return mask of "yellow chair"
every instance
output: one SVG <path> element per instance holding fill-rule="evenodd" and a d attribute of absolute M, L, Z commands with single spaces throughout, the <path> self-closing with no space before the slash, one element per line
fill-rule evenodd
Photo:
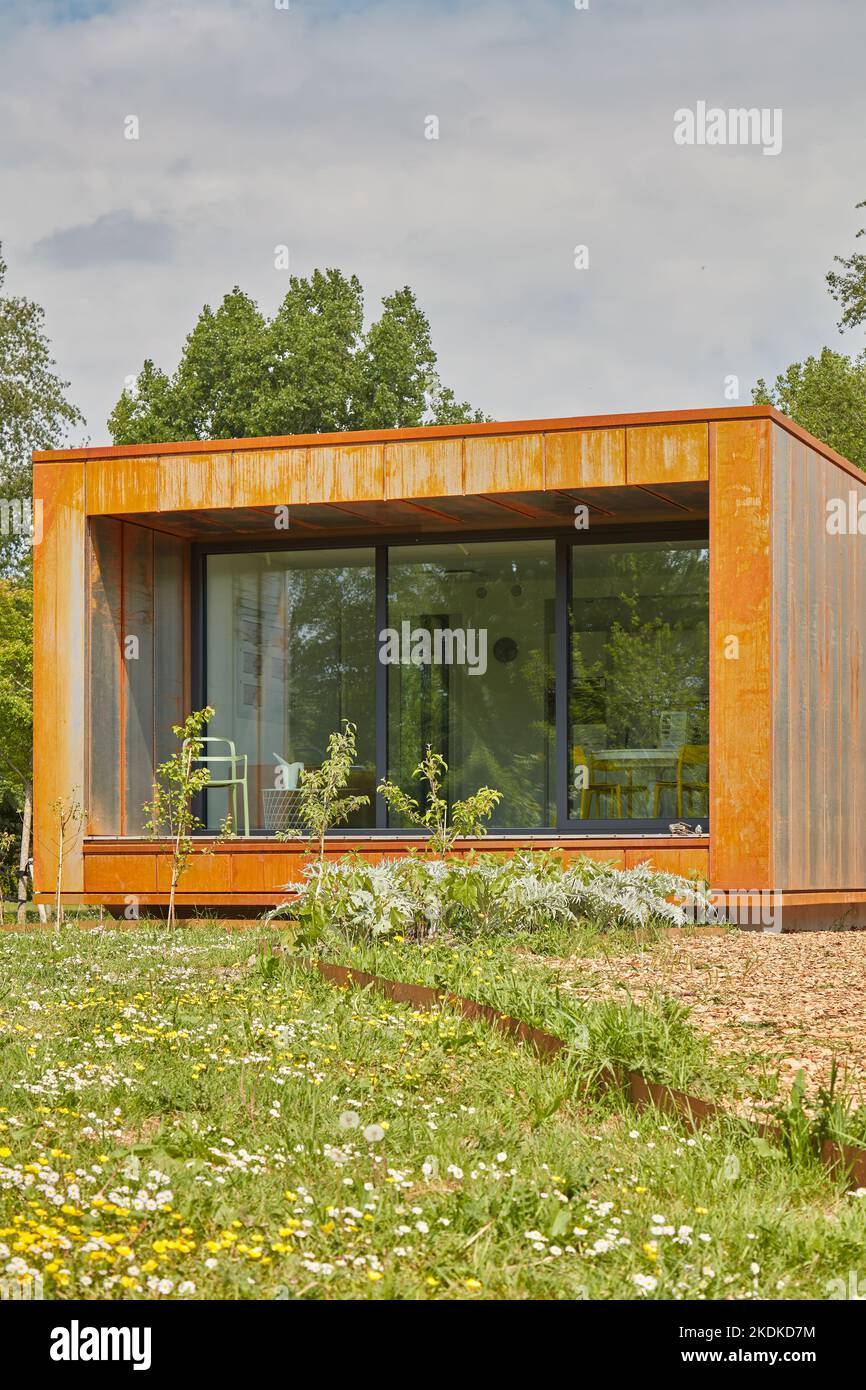
<path fill-rule="evenodd" d="M 587 757 L 581 746 L 573 746 L 573 770 L 583 767 L 587 767 L 587 780 L 584 786 L 576 789 L 581 791 L 580 812 L 581 819 L 589 819 L 592 808 L 593 800 L 596 800 L 600 816 L 601 808 L 601 797 L 611 797 L 612 805 L 616 808 L 615 814 L 618 819 L 622 816 L 622 785 L 616 782 L 593 781 L 596 762 L 591 751 Z"/>
<path fill-rule="evenodd" d="M 702 797 L 704 793 L 709 794 L 709 781 L 694 781 L 686 780 L 683 775 L 685 768 L 701 768 L 706 772 L 708 768 L 708 745 L 696 745 L 684 744 L 677 751 L 676 780 L 662 779 L 655 782 L 653 800 L 653 816 L 659 817 L 661 794 L 663 790 L 671 790 L 676 792 L 676 816 L 681 817 L 689 812 L 689 803 L 696 794 Z"/>

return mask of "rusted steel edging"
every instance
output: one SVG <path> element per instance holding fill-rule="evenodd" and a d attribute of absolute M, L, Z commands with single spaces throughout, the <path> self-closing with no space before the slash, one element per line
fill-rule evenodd
<path fill-rule="evenodd" d="M 317 970 L 325 980 L 341 988 L 358 987 L 375 989 L 395 1002 L 408 1004 L 420 1010 L 434 1010 L 446 1004 L 469 1021 L 482 1021 L 522 1043 L 528 1043 L 544 1058 L 568 1050 L 567 1041 L 472 999 L 430 986 L 397 981 L 331 962 L 305 959 L 304 964 Z M 600 1072 L 595 1082 L 597 1090 L 622 1089 L 635 1109 L 642 1110 L 651 1106 L 682 1121 L 691 1129 L 716 1118 L 740 1119 L 721 1104 L 705 1100 L 662 1083 L 648 1081 L 639 1071 L 607 1067 Z M 825 1139 L 820 1148 L 820 1160 L 831 1173 L 845 1172 L 849 1187 L 866 1187 L 866 1149 Z M 754 1126 L 761 1136 L 773 1137 L 778 1128 L 771 1122 L 761 1121 Z"/>

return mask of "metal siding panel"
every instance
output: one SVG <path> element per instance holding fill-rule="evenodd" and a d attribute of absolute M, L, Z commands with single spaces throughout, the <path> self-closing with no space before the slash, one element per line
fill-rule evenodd
<path fill-rule="evenodd" d="M 157 510 L 159 505 L 159 460 L 155 457 L 116 459 L 90 459 L 87 464 L 87 512 L 91 515 L 112 514 L 127 514 Z"/>
<path fill-rule="evenodd" d="M 154 723 L 154 654 L 153 531 L 134 525 L 124 525 L 124 593 L 123 644 L 133 637 L 137 639 L 137 656 L 124 656 L 122 663 L 124 699 L 123 740 L 124 766 L 123 791 L 124 820 L 123 831 L 125 835 L 144 834 L 144 803 L 152 798 Z"/>
<path fill-rule="evenodd" d="M 662 484 L 668 482 L 699 481 L 708 479 L 709 449 L 709 426 L 705 423 L 692 424 L 647 426 L 634 427 L 626 429 L 626 476 L 629 484 Z M 722 422 L 718 427 L 721 431 L 740 424 L 747 429 L 756 429 L 756 422 Z"/>
<path fill-rule="evenodd" d="M 184 708 L 184 672 L 185 662 L 184 639 L 184 564 L 186 543 L 155 532 L 153 569 L 154 577 L 154 766 L 164 761 L 178 748 L 171 726 L 181 723 L 187 712 Z"/>
<path fill-rule="evenodd" d="M 121 830 L 120 747 L 120 684 L 122 601 L 122 524 L 114 519 L 96 517 L 90 523 L 90 599 L 88 764 L 89 770 L 88 833 L 99 835 L 119 835 Z"/>
<path fill-rule="evenodd" d="M 309 450 L 308 473 L 308 501 L 313 502 L 343 502 L 366 500 L 382 500 L 385 495 L 384 444 L 362 444 L 341 446 L 325 446 Z"/>
<path fill-rule="evenodd" d="M 236 451 L 232 460 L 232 506 L 236 508 L 304 504 L 307 499 L 307 472 L 308 450 L 304 448 Z"/>
<path fill-rule="evenodd" d="M 809 843 L 809 864 L 810 886 L 824 887 L 824 853 L 828 832 L 828 815 L 826 701 L 828 626 L 828 598 L 826 580 L 827 548 L 814 523 L 820 497 L 820 480 L 807 459 L 806 468 L 807 487 L 806 491 L 805 528 L 806 554 L 810 593 L 809 628 L 812 645 L 807 692 L 809 763 L 812 781 L 812 789 Z"/>
<path fill-rule="evenodd" d="M 57 885 L 58 837 L 53 803 L 60 798 L 67 803 L 73 797 L 85 801 L 85 696 L 86 674 L 85 465 L 81 463 L 47 463 L 34 466 L 34 497 L 43 503 L 43 540 L 33 550 L 34 582 L 33 689 L 34 713 L 34 812 L 33 835 L 35 890 L 50 893 Z M 80 834 L 64 853 L 63 890 L 76 893 L 84 888 Z"/>
<path fill-rule="evenodd" d="M 544 490 L 542 435 L 537 433 L 524 435 L 492 437 L 470 437 L 466 439 L 464 449 L 465 468 L 464 485 L 467 494 Z"/>
<path fill-rule="evenodd" d="M 389 498 L 430 498 L 460 495 L 463 491 L 463 439 L 400 442 L 385 445 L 385 495 Z"/>
<path fill-rule="evenodd" d="M 549 489 L 575 487 L 624 486 L 626 482 L 626 456 L 625 433 L 624 429 L 548 432 L 544 437 L 545 486 Z"/>
<path fill-rule="evenodd" d="M 712 676 L 710 743 L 711 817 L 711 881 L 714 887 L 741 891 L 770 887 L 770 717 L 771 591 L 769 430 L 764 421 L 726 421 L 715 425 L 710 485 L 711 517 L 710 555 L 711 613 L 710 656 Z M 739 659 L 724 657 L 727 637 L 738 637 Z"/>
<path fill-rule="evenodd" d="M 854 492 L 866 499 L 866 487 L 806 445 L 774 425 L 774 488 L 778 503 L 774 518 L 774 573 L 776 577 L 776 609 L 786 619 L 778 623 L 774 766 L 774 837 L 778 870 L 774 886 L 781 891 L 858 891 L 866 887 L 866 853 L 859 823 L 866 773 L 866 735 L 860 694 L 866 668 L 861 634 L 866 626 L 862 564 L 862 539 L 857 535 L 830 536 L 826 530 L 827 500 Z M 784 522 L 782 506 L 788 498 Z"/>
<path fill-rule="evenodd" d="M 141 893 L 152 893 L 156 888 L 156 854 L 95 854 L 89 853 L 85 856 L 84 879 L 86 892 L 101 892 L 134 895 Z"/>
<path fill-rule="evenodd" d="M 789 745 L 790 741 L 789 717 L 792 704 L 787 671 L 782 668 L 781 653 L 788 651 L 792 592 L 788 571 L 791 554 L 791 496 L 789 471 L 778 456 L 779 440 L 774 437 L 772 489 L 773 505 L 772 557 L 773 573 L 773 802 L 782 812 L 775 817 L 773 864 L 776 875 L 785 880 L 789 872 L 790 850 L 789 826 L 792 803 Z"/>
<path fill-rule="evenodd" d="M 232 455 L 227 453 L 167 456 L 159 458 L 159 511 L 214 509 L 225 504 L 232 497 Z"/>

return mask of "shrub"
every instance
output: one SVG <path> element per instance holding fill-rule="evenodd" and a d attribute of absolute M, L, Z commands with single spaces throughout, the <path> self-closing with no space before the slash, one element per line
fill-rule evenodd
<path fill-rule="evenodd" d="M 647 863 L 625 871 L 584 857 L 565 863 L 555 854 L 535 851 L 505 857 L 489 855 L 443 860 L 414 855 L 368 864 L 355 854 L 336 862 L 317 862 L 305 868 L 306 882 L 293 901 L 282 904 L 267 917 L 293 917 L 303 924 L 310 940 L 331 930 L 361 941 L 396 932 L 411 939 L 426 939 L 445 933 L 464 938 L 482 934 L 510 935 L 554 926 L 584 923 L 603 933 L 616 927 L 635 929 L 655 925 L 682 926 L 688 920 L 682 904 L 708 901 L 695 883 L 676 875 L 653 870 Z"/>

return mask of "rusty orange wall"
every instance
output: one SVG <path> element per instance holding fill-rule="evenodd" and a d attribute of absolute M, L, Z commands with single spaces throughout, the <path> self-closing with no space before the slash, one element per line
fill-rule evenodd
<path fill-rule="evenodd" d="M 85 607 L 85 466 L 81 463 L 35 464 L 34 469 L 34 498 L 43 502 L 43 530 L 41 542 L 34 547 L 34 626 L 33 649 L 34 745 L 34 879 L 37 892 L 50 892 L 56 887 L 59 850 L 59 833 L 54 802 L 75 799 L 86 806 L 85 769 L 85 664 L 86 642 Z M 84 888 L 80 832 L 68 844 L 64 855 L 63 886 L 72 893 Z"/>
<path fill-rule="evenodd" d="M 773 626 L 773 833 L 776 887 L 785 890 L 866 890 L 866 652 L 866 537 L 855 529 L 839 535 L 827 533 L 827 504 L 832 498 L 863 505 L 866 529 L 866 478 L 854 477 L 775 425 L 772 429 L 774 619 Z"/>
<path fill-rule="evenodd" d="M 771 686 L 770 681 L 771 586 L 770 518 L 771 504 L 771 450 L 770 421 L 717 421 L 710 426 L 710 825 L 711 831 L 710 878 L 713 888 L 743 891 L 772 887 L 770 775 Z"/>
<path fill-rule="evenodd" d="M 181 882 L 177 900 L 182 905 L 259 907 L 277 904 L 286 897 L 281 886 L 300 882 L 310 855 L 304 843 L 286 844 L 254 837 L 214 844 L 207 854 L 195 856 Z M 103 841 L 90 841 L 85 852 L 85 884 L 87 900 L 121 906 L 132 896 L 142 905 L 167 903 L 170 874 L 170 851 L 165 843 L 129 840 L 119 844 Z M 459 852 L 510 854 L 522 849 L 561 849 L 567 858 L 583 855 L 627 868 L 649 860 L 660 869 L 704 880 L 709 876 L 707 838 L 673 847 L 669 838 L 648 837 L 641 843 L 625 845 L 614 837 L 586 839 L 576 842 L 535 837 L 530 840 L 497 836 L 468 842 Z M 354 838 L 349 836 L 330 842 L 325 855 L 332 859 L 351 851 L 370 863 L 423 849 L 423 839 Z"/>
<path fill-rule="evenodd" d="M 710 427 L 706 421 L 580 429 L 536 429 L 527 432 L 359 443 L 264 447 L 133 458 L 98 458 L 87 461 L 88 514 L 103 515 L 329 502 L 334 503 L 633 484 L 648 486 L 707 479 Z"/>

